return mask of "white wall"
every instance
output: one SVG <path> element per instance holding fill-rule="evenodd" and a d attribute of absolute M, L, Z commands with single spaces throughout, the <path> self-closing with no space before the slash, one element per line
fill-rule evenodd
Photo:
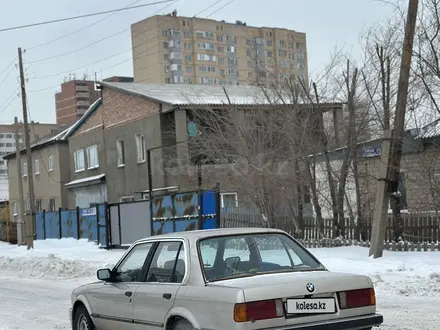
<path fill-rule="evenodd" d="M 319 202 L 321 206 L 323 218 L 332 218 L 331 199 L 330 188 L 327 176 L 327 172 L 325 162 L 316 162 L 316 173 L 317 189 Z M 349 203 L 355 214 L 356 214 L 356 198 L 355 185 L 352 172 L 350 169 L 346 184 L 345 190 L 348 198 Z M 340 171 L 343 161 L 335 160 L 331 162 L 333 172 L 333 177 L 335 181 L 339 182 Z M 346 217 L 350 216 L 349 215 L 347 205 L 347 200 L 344 200 L 344 205 Z"/>

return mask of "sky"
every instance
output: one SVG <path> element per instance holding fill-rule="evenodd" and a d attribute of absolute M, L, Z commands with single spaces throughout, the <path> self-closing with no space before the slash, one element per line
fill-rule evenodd
<path fill-rule="evenodd" d="M 12 123 L 15 117 L 22 118 L 21 98 L 18 94 L 18 69 L 13 65 L 9 68 L 10 63 L 17 63 L 17 47 L 25 50 L 23 60 L 26 73 L 26 87 L 28 99 L 30 119 L 37 122 L 55 123 L 55 94 L 64 78 L 74 74 L 79 79 L 86 73 L 92 80 L 96 71 L 98 80 L 115 75 L 133 76 L 131 53 L 130 25 L 155 14 L 166 14 L 176 9 L 179 16 L 193 16 L 207 8 L 217 1 L 185 0 L 176 0 L 170 4 L 160 4 L 116 13 L 109 17 L 110 14 L 16 30 L 0 32 L 0 41 L 2 45 L 0 55 L 0 124 Z M 218 4 L 197 16 L 206 17 L 221 7 L 227 5 L 208 18 L 230 22 L 243 21 L 250 25 L 286 28 L 306 33 L 308 53 L 309 74 L 317 73 L 329 60 L 335 46 L 342 46 L 355 57 L 360 56 L 359 37 L 362 31 L 391 15 L 391 8 L 385 6 L 377 0 L 274 0 L 270 1 L 254 0 L 234 0 L 228 5 L 229 0 L 222 0 Z M 38 0 L 9 1 L 0 0 L 0 29 L 44 21 L 120 8 L 136 3 L 136 5 L 149 3 L 154 0 Z M 58 56 L 66 53 L 72 53 L 64 56 Z M 167 9 L 159 10 L 168 5 Z"/>

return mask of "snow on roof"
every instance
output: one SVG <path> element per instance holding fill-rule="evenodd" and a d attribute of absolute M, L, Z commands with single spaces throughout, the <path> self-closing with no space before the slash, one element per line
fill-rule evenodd
<path fill-rule="evenodd" d="M 431 123 L 421 128 L 419 134 L 417 134 L 416 138 L 421 138 L 423 139 L 436 137 L 440 135 L 440 119 L 437 119 Z"/>
<path fill-rule="evenodd" d="M 87 177 L 75 180 L 70 182 L 64 185 L 66 186 L 70 186 L 78 184 L 85 183 L 101 179 L 102 178 L 106 175 L 104 174 L 99 174 L 99 175 Z"/>
<path fill-rule="evenodd" d="M 134 83 L 102 82 L 101 84 L 105 87 L 115 88 L 124 91 L 153 99 L 159 102 L 174 105 L 222 105 L 229 104 L 229 99 L 232 105 L 249 105 L 268 104 L 275 103 L 282 104 L 280 97 L 273 91 L 267 89 L 263 90 L 262 88 L 254 86 L 236 85 L 221 86 L 207 85 L 173 84 L 156 84 Z M 286 96 L 284 100 L 289 103 L 290 98 Z M 266 97 L 265 93 L 269 94 Z"/>

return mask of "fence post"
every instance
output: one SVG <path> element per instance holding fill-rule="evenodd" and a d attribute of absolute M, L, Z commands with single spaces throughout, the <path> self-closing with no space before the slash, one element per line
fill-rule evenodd
<path fill-rule="evenodd" d="M 77 230 L 77 238 L 79 241 L 80 237 L 80 232 L 81 234 L 80 225 L 80 211 L 79 207 L 76 207 L 76 214 Z"/>
<path fill-rule="evenodd" d="M 99 208 L 99 204 L 96 204 L 96 217 L 97 233 L 97 244 L 99 247 L 100 241 L 100 219 Z"/>
<path fill-rule="evenodd" d="M 104 205 L 104 214 L 106 234 L 106 249 L 109 250 L 110 248 L 111 235 L 110 226 L 109 211 L 109 207 L 107 202 L 105 202 Z"/>
<path fill-rule="evenodd" d="M 62 237 L 62 209 L 61 206 L 58 210 L 59 226 L 59 239 L 63 238 Z"/>
<path fill-rule="evenodd" d="M 43 240 L 46 240 L 46 212 L 47 211 L 43 210 L 42 222 L 43 228 Z"/>
<path fill-rule="evenodd" d="M 216 182 L 216 194 L 215 198 L 216 208 L 216 228 L 221 228 L 221 202 L 220 187 L 220 183 L 218 182 Z"/>

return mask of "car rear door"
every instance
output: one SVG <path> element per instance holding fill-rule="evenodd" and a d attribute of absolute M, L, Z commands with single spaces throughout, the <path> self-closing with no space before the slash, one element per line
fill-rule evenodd
<path fill-rule="evenodd" d="M 174 240 L 161 240 L 157 246 L 151 261 L 145 278 L 145 282 L 139 284 L 134 295 L 134 320 L 135 330 L 142 330 L 163 328 L 166 315 L 173 306 L 177 292 L 186 277 L 187 272 L 186 268 L 187 262 L 185 244 L 184 240 L 172 239 Z"/>
<path fill-rule="evenodd" d="M 108 330 L 134 330 L 133 319 L 133 297 L 136 290 L 143 279 L 148 258 L 154 243 L 142 243 L 134 246 L 116 266 L 114 270 L 115 277 L 113 281 L 104 283 L 104 285 L 95 291 L 91 292 L 89 300 L 92 305 L 93 315 L 97 329 Z"/>

